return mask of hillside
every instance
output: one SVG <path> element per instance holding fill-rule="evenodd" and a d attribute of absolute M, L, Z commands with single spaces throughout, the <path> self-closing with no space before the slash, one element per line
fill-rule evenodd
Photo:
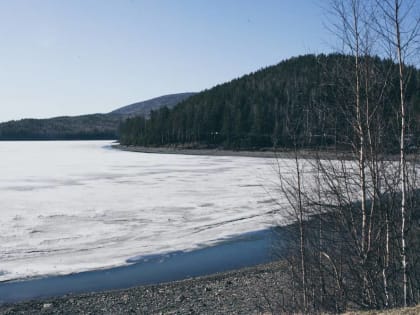
<path fill-rule="evenodd" d="M 349 102 L 352 91 L 352 69 L 354 62 L 353 57 L 337 54 L 330 55 L 308 55 L 295 57 L 194 95 L 171 109 L 164 108 L 153 112 L 149 119 L 142 117 L 128 119 L 120 128 L 120 143 L 128 145 L 157 146 L 168 145 L 177 145 L 187 147 L 218 147 L 234 149 L 256 149 L 276 146 L 285 147 L 292 146 L 297 141 L 306 146 L 329 145 L 334 144 L 345 145 L 353 135 L 354 130 L 349 129 L 345 112 L 351 112 L 354 105 Z M 395 122 L 395 105 L 398 99 L 397 68 L 392 62 L 375 57 L 367 57 L 362 61 L 369 64 L 373 85 L 369 87 L 369 96 L 372 102 L 376 102 L 384 112 L 383 128 L 391 135 L 396 127 Z M 420 108 L 420 75 L 417 69 L 409 67 L 410 77 L 407 87 L 409 113 L 411 120 L 411 125 L 414 129 Z M 395 142 L 394 138 L 388 137 L 390 147 Z"/>
<path fill-rule="evenodd" d="M 182 93 L 178 94 L 167 95 L 140 102 L 119 108 L 107 114 L 95 114 L 76 116 L 67 116 L 44 119 L 25 119 L 0 123 L 0 140 L 75 140 L 79 139 L 83 140 L 92 139 L 117 139 L 118 135 L 118 128 L 121 122 L 128 117 L 135 115 L 143 115 L 147 117 L 151 110 L 155 110 L 163 106 L 172 107 L 193 94 L 194 93 Z"/>
<path fill-rule="evenodd" d="M 195 94 L 190 92 L 188 93 L 182 93 L 166 95 L 155 98 L 145 101 L 139 102 L 119 108 L 109 113 L 111 114 L 115 114 L 131 116 L 139 116 L 137 115 L 148 117 L 151 111 L 159 108 L 165 106 L 169 108 L 173 108 L 177 104 Z"/>
<path fill-rule="evenodd" d="M 16 121 L 5 122 L 0 124 L 0 140 L 71 140 L 116 139 L 118 126 L 123 119 L 120 115 L 98 114 L 90 114 L 92 115 L 72 116 L 67 116 L 44 119 L 24 119 Z"/>

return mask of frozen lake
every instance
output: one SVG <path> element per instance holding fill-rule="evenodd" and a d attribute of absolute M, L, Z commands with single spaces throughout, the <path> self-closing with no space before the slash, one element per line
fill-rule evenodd
<path fill-rule="evenodd" d="M 113 150 L 110 141 L 52 141 L 48 142 L 0 142 L 1 169 L 0 182 L 1 197 L 0 202 L 0 281 L 20 279 L 30 277 L 62 274 L 121 266 L 140 260 L 142 256 L 177 251 L 187 251 L 212 245 L 232 236 L 264 229 L 277 224 L 282 220 L 281 216 L 272 214 L 279 207 L 274 201 L 273 184 L 278 182 L 273 160 L 258 158 L 147 154 Z"/>

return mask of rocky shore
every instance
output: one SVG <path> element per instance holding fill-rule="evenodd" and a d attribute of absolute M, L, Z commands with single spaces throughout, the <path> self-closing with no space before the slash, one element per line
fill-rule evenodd
<path fill-rule="evenodd" d="M 275 151 L 271 149 L 249 150 L 244 150 L 214 149 L 205 147 L 201 148 L 177 146 L 147 147 L 131 145 L 127 146 L 116 143 L 112 144 L 112 148 L 125 151 L 145 153 L 166 154 L 200 155 L 213 156 L 224 156 L 247 157 L 263 158 L 286 159 L 293 159 L 297 156 L 301 159 L 341 160 L 354 160 L 357 158 L 350 150 L 341 150 L 332 148 L 319 150 L 315 149 L 300 149 L 296 152 L 292 149 L 283 148 Z M 384 160 L 393 161 L 399 161 L 399 155 L 394 153 L 390 153 L 380 158 Z M 418 151 L 414 152 L 409 152 L 406 156 L 407 160 L 414 161 L 418 161 Z"/>
<path fill-rule="evenodd" d="M 0 314 L 255 314 L 276 313 L 284 311 L 284 307 L 290 299 L 286 292 L 282 292 L 285 283 L 290 280 L 286 265 L 280 262 L 276 262 L 228 272 L 157 285 L 143 286 L 121 290 L 77 295 L 69 295 L 62 297 L 45 299 L 0 306 Z"/>
<path fill-rule="evenodd" d="M 284 149 L 276 151 L 270 150 L 256 150 L 252 151 L 248 150 L 229 150 L 221 149 L 199 148 L 194 148 L 177 146 L 155 147 L 131 146 L 127 146 L 116 143 L 112 145 L 113 148 L 125 151 L 145 153 L 166 154 L 202 155 L 213 156 L 234 156 L 245 157 L 268 158 L 291 159 L 295 158 L 296 152 L 290 149 Z M 351 159 L 351 153 L 346 151 L 324 150 L 324 151 L 305 149 L 298 150 L 298 156 L 301 158 L 307 158 L 309 159 L 317 157 L 323 159 L 335 159 L 339 157 L 345 159 Z"/>
<path fill-rule="evenodd" d="M 242 150 L 238 151 L 230 150 L 217 149 L 201 148 L 194 148 L 170 146 L 166 147 L 154 147 L 132 146 L 128 146 L 117 144 L 113 144 L 112 147 L 118 149 L 125 151 L 145 153 L 166 154 L 173 154 L 196 155 L 223 156 L 237 156 L 250 157 L 273 158 L 277 157 L 275 151 L 248 151 Z"/>

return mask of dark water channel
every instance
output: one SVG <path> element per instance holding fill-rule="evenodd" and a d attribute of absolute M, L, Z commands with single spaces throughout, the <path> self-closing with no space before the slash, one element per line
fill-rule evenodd
<path fill-rule="evenodd" d="M 127 288 L 140 285 L 154 284 L 178 280 L 241 268 L 269 262 L 274 260 L 279 256 L 276 249 L 282 238 L 281 228 L 271 229 L 248 233 L 223 241 L 213 246 L 186 252 L 179 251 L 160 255 L 151 255 L 129 260 L 130 265 L 101 270 L 90 271 L 60 276 L 52 276 L 18 281 L 4 282 L 0 283 L 0 304 L 26 300 L 72 294 Z"/>

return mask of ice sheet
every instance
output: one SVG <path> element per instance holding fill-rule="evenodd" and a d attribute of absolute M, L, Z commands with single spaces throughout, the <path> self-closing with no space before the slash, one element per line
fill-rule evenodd
<path fill-rule="evenodd" d="M 65 274 L 126 264 L 128 259 L 140 256 L 179 250 L 187 250 L 210 245 L 224 238 L 246 232 L 260 230 L 276 224 L 283 219 L 279 213 L 272 213 L 277 209 L 275 188 L 278 179 L 273 160 L 257 158 L 147 154 L 122 151 L 110 148 L 111 141 L 55 141 L 51 142 L 0 142 L 0 160 L 1 164 L 0 181 L 0 281 L 55 274 Z"/>

